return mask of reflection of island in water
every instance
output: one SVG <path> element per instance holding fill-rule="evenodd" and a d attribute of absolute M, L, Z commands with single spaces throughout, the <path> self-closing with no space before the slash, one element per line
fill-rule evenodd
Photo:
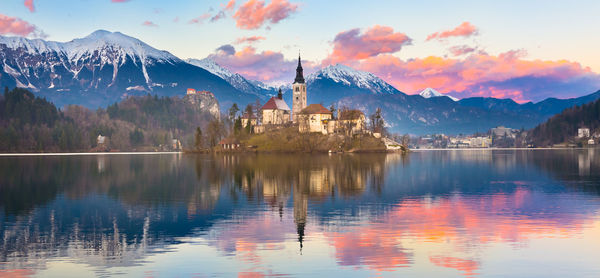
<path fill-rule="evenodd" d="M 226 156 L 134 155 L 0 158 L 0 233 L 4 238 L 0 253 L 0 269 L 44 268 L 47 259 L 53 257 L 69 257 L 97 268 L 98 273 L 109 267 L 139 265 L 148 254 L 179 244 L 184 237 L 209 238 L 212 246 L 229 254 L 250 253 L 248 245 L 275 244 L 286 242 L 292 232 L 300 249 L 311 244 L 310 236 L 320 236 L 335 249 L 335 259 L 340 266 L 363 266 L 381 272 L 413 264 L 416 250 L 405 240 L 414 238 L 419 242 L 445 243 L 469 255 L 430 254 L 430 263 L 437 266 L 454 268 L 469 276 L 476 273 L 482 259 L 469 253 L 473 248 L 494 242 L 521 242 L 537 235 L 551 234 L 555 231 L 581 231 L 591 220 L 598 208 L 598 198 L 582 198 L 598 180 L 599 157 L 592 152 L 568 152 L 446 151 L 414 153 L 407 156 L 379 154 L 347 155 L 234 155 Z M 583 183 L 589 185 L 584 188 L 563 186 Z M 535 187 L 540 183 L 546 184 L 542 190 Z"/>

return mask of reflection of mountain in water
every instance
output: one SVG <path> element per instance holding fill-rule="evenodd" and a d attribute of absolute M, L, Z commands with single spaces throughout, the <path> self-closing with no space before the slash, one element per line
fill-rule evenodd
<path fill-rule="evenodd" d="M 260 242 L 284 241 L 292 233 L 301 246 L 307 246 L 311 230 L 320 229 L 331 232 L 341 263 L 348 266 L 357 263 L 353 258 L 374 259 L 378 257 L 364 246 L 357 254 L 353 244 L 365 234 L 387 233 L 371 244 L 395 254 L 396 264 L 411 264 L 411 251 L 385 243 L 394 241 L 398 229 L 421 235 L 435 232 L 418 225 L 407 226 L 404 222 L 420 218 L 430 224 L 441 221 L 440 227 L 447 229 L 466 226 L 462 219 L 473 219 L 490 227 L 505 228 L 494 223 L 498 216 L 490 212 L 506 213 L 503 209 L 508 208 L 512 217 L 527 217 L 533 223 L 540 223 L 550 227 L 577 225 L 581 222 L 580 218 L 570 218 L 575 210 L 581 218 L 593 209 L 593 205 L 579 204 L 568 198 L 552 198 L 547 195 L 562 194 L 571 190 L 562 185 L 582 180 L 598 182 L 599 157 L 592 151 L 579 152 L 507 151 L 444 151 L 413 153 L 407 156 L 379 154 L 349 155 L 251 155 L 235 156 L 127 155 L 0 158 L 0 232 L 4 239 L 0 252 L 1 268 L 43 267 L 48 257 L 67 256 L 97 267 L 137 265 L 149 252 L 157 252 L 184 237 L 197 236 L 211 238 L 220 250 L 228 251 L 235 250 L 231 237 Z M 356 240 L 334 230 L 372 219 L 376 220 L 371 226 L 359 229 Z M 276 227 L 264 213 L 265 208 L 276 213 L 283 222 L 291 225 L 285 229 L 261 231 L 260 227 Z M 539 182 L 547 184 L 543 189 L 544 194 L 532 194 Z M 450 210 L 454 218 L 436 219 Z M 444 265 L 446 258 L 436 257 L 431 260 Z M 474 239 L 482 231 L 470 231 Z M 255 225 L 256 235 L 248 235 Z"/>

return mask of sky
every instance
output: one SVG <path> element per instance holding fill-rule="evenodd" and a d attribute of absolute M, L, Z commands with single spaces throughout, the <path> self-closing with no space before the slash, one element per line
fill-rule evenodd
<path fill-rule="evenodd" d="M 1 0 L 0 5 L 0 35 L 19 36 L 57 41 L 68 41 L 88 35 L 98 29 L 121 32 L 141 40 L 158 49 L 166 50 L 183 59 L 210 57 L 223 66 L 246 77 L 270 84 L 292 83 L 298 52 L 301 56 L 307 74 L 329 65 L 340 63 L 375 74 L 405 93 L 414 94 L 428 87 L 462 98 L 472 96 L 488 96 L 513 99 L 518 102 L 539 101 L 549 97 L 567 98 L 590 94 L 600 89 L 600 26 L 596 17 L 600 12 L 600 1 L 397 1 L 373 0 L 367 1 L 223 0 L 166 1 L 155 0 Z"/>

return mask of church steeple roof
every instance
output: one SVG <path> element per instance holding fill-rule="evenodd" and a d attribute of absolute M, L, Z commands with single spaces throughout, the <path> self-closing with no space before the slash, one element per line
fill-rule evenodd
<path fill-rule="evenodd" d="M 296 75 L 294 83 L 305 83 L 305 81 L 303 75 L 303 68 L 302 68 L 300 55 L 299 53 L 298 61 L 298 65 L 296 71 Z"/>

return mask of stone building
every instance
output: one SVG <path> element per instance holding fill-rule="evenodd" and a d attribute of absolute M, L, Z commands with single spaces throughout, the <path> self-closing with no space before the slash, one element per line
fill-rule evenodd
<path fill-rule="evenodd" d="M 281 125 L 290 122 L 291 118 L 290 112 L 291 112 L 289 107 L 283 99 L 281 90 L 279 90 L 278 96 L 270 98 L 261 109 L 261 125 Z"/>
<path fill-rule="evenodd" d="M 299 114 L 303 109 L 307 107 L 307 96 L 306 85 L 305 80 L 303 76 L 303 69 L 301 65 L 301 59 L 299 55 L 298 61 L 298 65 L 296 71 L 296 76 L 293 84 L 292 85 L 293 97 L 292 101 L 293 117 L 293 122 L 296 123 Z"/>
<path fill-rule="evenodd" d="M 332 112 L 327 109 L 320 104 L 311 104 L 305 108 L 300 111 L 297 116 L 297 121 L 299 125 L 299 132 L 303 133 L 308 132 L 317 132 L 325 134 L 329 133 L 328 127 L 329 123 L 332 119 Z"/>
<path fill-rule="evenodd" d="M 354 109 L 340 109 L 338 113 L 338 117 L 336 126 L 337 132 L 344 133 L 348 135 L 352 135 L 362 133 L 366 130 L 366 117 L 362 111 Z"/>

